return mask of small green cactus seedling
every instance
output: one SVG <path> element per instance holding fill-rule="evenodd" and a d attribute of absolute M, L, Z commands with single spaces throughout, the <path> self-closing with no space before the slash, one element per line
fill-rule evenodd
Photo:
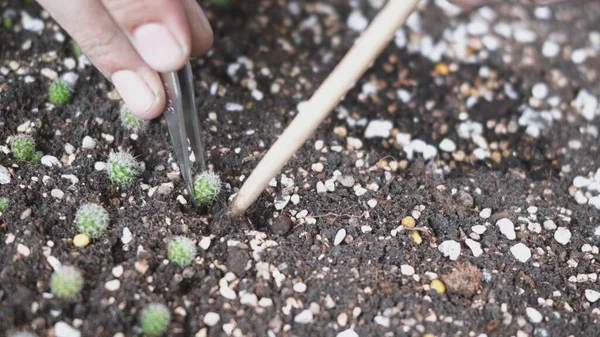
<path fill-rule="evenodd" d="M 52 274 L 50 284 L 52 293 L 56 296 L 60 298 L 67 299 L 75 297 L 81 290 L 83 286 L 84 281 L 80 271 L 76 268 L 71 266 L 62 266 Z"/>
<path fill-rule="evenodd" d="M 138 164 L 134 157 L 129 152 L 118 151 L 120 152 L 111 152 L 109 155 L 106 167 L 107 174 L 112 183 L 116 184 L 116 185 L 125 187 L 131 184 L 138 173 Z"/>
<path fill-rule="evenodd" d="M 16 135 L 12 141 L 11 150 L 15 159 L 23 161 L 39 161 L 42 155 L 41 152 L 36 152 L 36 147 L 35 142 L 33 138 L 27 135 Z"/>
<path fill-rule="evenodd" d="M 57 105 L 62 105 L 66 104 L 69 100 L 71 96 L 71 88 L 67 82 L 61 79 L 56 79 L 50 86 L 48 95 L 50 103 Z"/>
<path fill-rule="evenodd" d="M 4 28 L 7 29 L 11 29 L 13 27 L 14 23 L 12 19 L 13 18 L 7 17 L 3 17 L 2 22 Z"/>
<path fill-rule="evenodd" d="M 10 201 L 8 198 L 4 197 L 0 197 L 0 213 L 4 213 L 9 207 L 10 205 Z"/>
<path fill-rule="evenodd" d="M 79 44 L 78 45 L 75 41 L 71 41 L 72 50 L 73 54 L 77 60 L 78 59 L 83 55 L 83 53 Z"/>
<path fill-rule="evenodd" d="M 188 265 L 192 262 L 196 255 L 196 248 L 192 240 L 186 237 L 182 236 L 178 236 L 171 239 L 168 244 L 168 249 L 167 254 L 170 261 L 182 267 Z"/>
<path fill-rule="evenodd" d="M 109 220 L 108 212 L 100 205 L 92 203 L 81 205 L 77 212 L 75 218 L 75 222 L 80 232 L 87 235 L 91 238 L 96 238 L 102 235 L 108 226 Z"/>
<path fill-rule="evenodd" d="M 151 303 L 144 309 L 141 315 L 141 326 L 144 334 L 150 337 L 155 337 L 163 335 L 166 331 L 169 325 L 171 319 L 171 315 L 167 307 L 162 304 L 158 303 Z"/>
<path fill-rule="evenodd" d="M 131 130 L 135 132 L 142 131 L 147 127 L 148 121 L 139 118 L 132 114 L 132 113 L 124 104 L 120 110 L 120 119 L 122 124 L 126 129 Z"/>
<path fill-rule="evenodd" d="M 5 11 L 4 12 L 2 16 L 2 24 L 5 29 L 12 29 L 17 16 L 17 12 L 13 9 L 9 9 Z"/>
<path fill-rule="evenodd" d="M 218 175 L 208 171 L 206 171 L 199 175 L 196 179 L 194 183 L 194 195 L 199 204 L 204 205 L 210 204 L 216 197 L 220 191 L 221 187 L 221 181 Z"/>

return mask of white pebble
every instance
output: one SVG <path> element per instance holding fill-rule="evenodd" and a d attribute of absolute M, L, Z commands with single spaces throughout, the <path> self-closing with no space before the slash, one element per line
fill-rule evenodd
<path fill-rule="evenodd" d="M 235 291 L 230 288 L 226 286 L 221 286 L 220 289 L 220 294 L 225 298 L 231 300 L 235 300 L 237 297 L 237 295 Z"/>
<path fill-rule="evenodd" d="M 532 93 L 533 97 L 537 99 L 542 100 L 546 98 L 548 94 L 548 86 L 544 83 L 536 83 L 532 88 Z"/>
<path fill-rule="evenodd" d="M 403 264 L 400 268 L 401 273 L 406 276 L 410 276 L 414 275 L 415 271 L 414 267 L 410 266 L 412 265 Z"/>
<path fill-rule="evenodd" d="M 82 148 L 87 149 L 94 149 L 96 146 L 97 142 L 93 138 L 89 136 L 85 136 L 82 141 Z"/>
<path fill-rule="evenodd" d="M 440 142 L 439 146 L 440 150 L 446 152 L 452 152 L 456 151 L 456 144 L 451 139 L 445 138 Z"/>
<path fill-rule="evenodd" d="M 337 334 L 336 337 L 360 337 L 352 328 L 343 331 Z"/>
<path fill-rule="evenodd" d="M 5 185 L 5 184 L 9 184 L 11 182 L 11 178 L 9 170 L 5 167 L 0 165 L 0 184 Z"/>
<path fill-rule="evenodd" d="M 210 246 L 211 242 L 211 238 L 207 236 L 204 236 L 199 242 L 199 247 L 203 250 L 207 250 Z"/>
<path fill-rule="evenodd" d="M 123 244 L 127 244 L 131 242 L 133 239 L 133 235 L 131 231 L 130 231 L 128 227 L 125 227 L 122 232 L 121 240 Z"/>
<path fill-rule="evenodd" d="M 475 225 L 471 227 L 471 230 L 475 233 L 479 235 L 482 235 L 487 229 L 487 227 L 482 225 Z"/>
<path fill-rule="evenodd" d="M 124 272 L 124 267 L 121 265 L 119 265 L 115 267 L 111 270 L 112 275 L 116 278 L 118 278 L 122 276 Z"/>
<path fill-rule="evenodd" d="M 306 284 L 302 282 L 298 282 L 293 285 L 293 290 L 298 293 L 302 293 L 306 292 L 307 288 L 307 286 Z"/>
<path fill-rule="evenodd" d="M 336 233 L 334 240 L 334 246 L 336 246 L 338 245 L 345 239 L 346 235 L 346 230 L 343 228 Z"/>
<path fill-rule="evenodd" d="M 410 102 L 412 96 L 410 92 L 406 90 L 402 89 L 398 89 L 400 90 L 397 90 L 397 95 L 400 100 L 404 103 L 406 103 Z"/>
<path fill-rule="evenodd" d="M 560 46 L 556 43 L 552 41 L 546 40 L 548 41 L 545 41 L 542 47 L 542 53 L 545 57 L 549 58 L 553 58 L 557 56 L 559 54 L 560 50 Z"/>
<path fill-rule="evenodd" d="M 543 226 L 545 230 L 555 230 L 557 227 L 554 221 L 549 219 L 549 220 L 544 221 Z"/>
<path fill-rule="evenodd" d="M 203 319 L 203 323 L 208 326 L 211 327 L 215 326 L 220 320 L 220 315 L 217 313 L 213 312 L 209 312 L 207 313 L 206 313 Z"/>
<path fill-rule="evenodd" d="M 481 247 L 481 244 L 478 242 L 469 238 L 468 237 L 465 241 L 465 244 L 470 248 L 472 252 L 474 257 L 478 257 L 483 254 L 483 251 Z"/>
<path fill-rule="evenodd" d="M 563 245 L 566 245 L 570 240 L 572 236 L 572 235 L 569 229 L 564 227 L 558 227 L 554 234 L 554 239 L 559 243 Z"/>
<path fill-rule="evenodd" d="M 115 291 L 119 289 L 120 287 L 120 281 L 117 279 L 113 280 L 112 280 L 105 283 L 105 288 L 110 291 Z"/>
<path fill-rule="evenodd" d="M 312 322 L 313 320 L 313 313 L 309 310 L 304 310 L 298 314 L 294 317 L 294 322 L 301 324 L 307 324 Z"/>
<path fill-rule="evenodd" d="M 526 29 L 520 28 L 517 29 L 513 31 L 513 36 L 515 40 L 521 43 L 526 44 L 534 42 L 537 38 L 537 33 L 534 31 Z"/>
<path fill-rule="evenodd" d="M 542 322 L 543 318 L 543 315 L 537 310 L 531 307 L 527 307 L 529 308 L 526 308 L 526 313 L 531 323 L 538 323 Z"/>
<path fill-rule="evenodd" d="M 447 257 L 451 260 L 453 261 L 457 260 L 461 252 L 461 248 L 460 243 L 453 240 L 447 240 L 443 242 L 438 246 L 438 250 L 442 253 L 443 256 Z"/>
<path fill-rule="evenodd" d="M 48 155 L 44 155 L 41 159 L 41 163 L 46 166 L 50 167 L 54 166 L 61 167 L 61 162 L 54 156 Z"/>
<path fill-rule="evenodd" d="M 593 303 L 597 302 L 600 298 L 600 292 L 590 289 L 586 289 L 585 292 L 585 296 L 588 301 L 592 303 Z"/>
<path fill-rule="evenodd" d="M 28 257 L 30 254 L 30 249 L 26 246 L 22 244 L 19 243 L 17 246 L 17 252 L 21 255 L 25 257 Z"/>
<path fill-rule="evenodd" d="M 357 32 L 361 32 L 365 30 L 366 29 L 368 25 L 368 21 L 366 17 L 359 11 L 357 10 L 353 10 L 348 17 L 347 22 L 348 27 L 353 30 Z"/>
<path fill-rule="evenodd" d="M 591 184 L 591 180 L 582 176 L 576 176 L 573 180 L 573 186 L 576 188 L 582 188 L 586 187 Z"/>
<path fill-rule="evenodd" d="M 388 138 L 390 135 L 392 128 L 393 130 L 393 123 L 387 120 L 371 120 L 365 129 L 364 138 L 374 138 L 378 137 L 383 138 Z"/>
<path fill-rule="evenodd" d="M 64 196 L 64 192 L 62 190 L 58 189 L 55 189 L 51 190 L 51 196 L 55 197 L 53 198 L 62 199 Z"/>
<path fill-rule="evenodd" d="M 506 218 L 502 218 L 497 221 L 496 224 L 500 231 L 503 235 L 510 240 L 514 240 L 516 239 L 516 235 L 513 222 L 510 219 Z"/>
<path fill-rule="evenodd" d="M 587 58 L 587 53 L 585 49 L 575 49 L 571 54 L 571 61 L 576 64 L 581 64 L 585 62 Z"/>
<path fill-rule="evenodd" d="M 479 216 L 484 219 L 488 219 L 491 216 L 492 212 L 491 208 L 485 208 L 480 211 Z"/>
<path fill-rule="evenodd" d="M 510 249 L 510 250 L 514 257 L 519 261 L 524 263 L 528 261 L 531 257 L 531 252 L 529 248 L 525 245 L 523 243 L 519 243 L 515 245 Z"/>
<path fill-rule="evenodd" d="M 58 321 L 54 326 L 54 336 L 57 337 L 81 337 L 81 332 L 63 321 Z"/>

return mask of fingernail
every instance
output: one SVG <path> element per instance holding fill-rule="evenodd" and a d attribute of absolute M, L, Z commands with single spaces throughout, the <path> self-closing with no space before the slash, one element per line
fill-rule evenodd
<path fill-rule="evenodd" d="M 135 115 L 142 118 L 152 106 L 156 98 L 155 94 L 144 80 L 135 72 L 127 70 L 122 70 L 114 73 L 111 77 L 113 83 L 119 92 L 126 104 Z"/>
<path fill-rule="evenodd" d="M 184 63 L 187 56 L 187 49 L 184 44 L 178 42 L 174 35 L 169 31 L 165 25 L 157 23 L 145 24 L 139 27 L 134 31 L 133 36 L 136 48 L 141 56 L 147 64 L 155 70 L 163 72 L 176 70 Z"/>

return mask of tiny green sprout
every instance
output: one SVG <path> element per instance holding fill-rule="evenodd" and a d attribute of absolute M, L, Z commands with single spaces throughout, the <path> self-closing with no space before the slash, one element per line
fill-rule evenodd
<path fill-rule="evenodd" d="M 150 337 L 155 337 L 163 335 L 167 330 L 171 319 L 171 315 L 168 309 L 165 305 L 158 303 L 151 303 L 144 309 L 141 315 L 141 326 L 144 334 Z"/>
<path fill-rule="evenodd" d="M 56 296 L 60 298 L 67 299 L 75 297 L 81 290 L 83 286 L 84 281 L 80 271 L 76 268 L 71 266 L 62 266 L 52 274 L 50 284 L 52 293 Z"/>
<path fill-rule="evenodd" d="M 4 213 L 9 207 L 10 205 L 10 201 L 8 198 L 4 197 L 0 197 L 0 213 Z"/>
<path fill-rule="evenodd" d="M 126 129 L 131 130 L 135 132 L 142 131 L 147 127 L 149 121 L 141 119 L 137 117 L 124 105 L 120 108 L 120 119 L 122 124 Z"/>
<path fill-rule="evenodd" d="M 61 79 L 56 79 L 50 86 L 48 95 L 50 103 L 57 105 L 62 105 L 66 104 L 69 100 L 71 96 L 71 88 L 69 84 L 65 81 Z"/>
<path fill-rule="evenodd" d="M 168 249 L 167 254 L 170 261 L 180 266 L 186 266 L 190 264 L 196 255 L 196 248 L 192 240 L 186 237 L 182 236 L 178 236 L 171 239 L 168 244 Z"/>
<path fill-rule="evenodd" d="M 41 152 L 36 152 L 36 147 L 34 139 L 30 136 L 26 135 L 18 135 L 13 138 L 11 148 L 13 155 L 17 160 L 26 161 L 39 161 L 42 155 Z"/>
<path fill-rule="evenodd" d="M 8 17 L 4 17 L 2 20 L 3 27 L 6 29 L 11 29 L 13 27 L 14 23 L 12 19 L 13 18 Z"/>
<path fill-rule="evenodd" d="M 13 9 L 9 9 L 5 11 L 4 12 L 2 16 L 2 24 L 5 29 L 9 30 L 13 28 L 15 21 L 17 17 L 17 12 Z"/>
<path fill-rule="evenodd" d="M 218 7 L 227 7 L 230 5 L 231 1 L 232 0 L 210 0 L 211 5 Z"/>
<path fill-rule="evenodd" d="M 108 226 L 109 222 L 109 216 L 107 211 L 100 205 L 92 203 L 81 205 L 78 209 L 75 218 L 75 222 L 80 233 L 86 234 L 91 238 L 97 238 L 103 234 Z"/>
<path fill-rule="evenodd" d="M 206 205 L 211 203 L 216 197 L 220 191 L 221 187 L 221 181 L 218 175 L 212 172 L 206 171 L 199 175 L 196 179 L 194 183 L 194 195 L 197 201 L 202 205 Z"/>
<path fill-rule="evenodd" d="M 79 44 L 74 41 L 72 41 L 71 44 L 73 54 L 77 60 L 78 59 L 83 55 L 83 53 Z"/>
<path fill-rule="evenodd" d="M 106 167 L 107 174 L 112 183 L 116 184 L 116 185 L 125 187 L 131 184 L 138 173 L 138 164 L 134 157 L 129 152 L 118 151 L 120 152 L 111 152 L 109 155 Z"/>

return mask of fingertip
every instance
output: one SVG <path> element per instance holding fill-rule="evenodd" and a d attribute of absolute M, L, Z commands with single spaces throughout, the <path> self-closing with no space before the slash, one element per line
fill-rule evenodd
<path fill-rule="evenodd" d="M 166 101 L 164 90 L 157 73 L 151 72 L 136 72 L 128 70 L 121 70 L 112 74 L 111 79 L 125 103 L 134 115 L 140 118 L 149 120 L 158 117 L 163 112 Z"/>

